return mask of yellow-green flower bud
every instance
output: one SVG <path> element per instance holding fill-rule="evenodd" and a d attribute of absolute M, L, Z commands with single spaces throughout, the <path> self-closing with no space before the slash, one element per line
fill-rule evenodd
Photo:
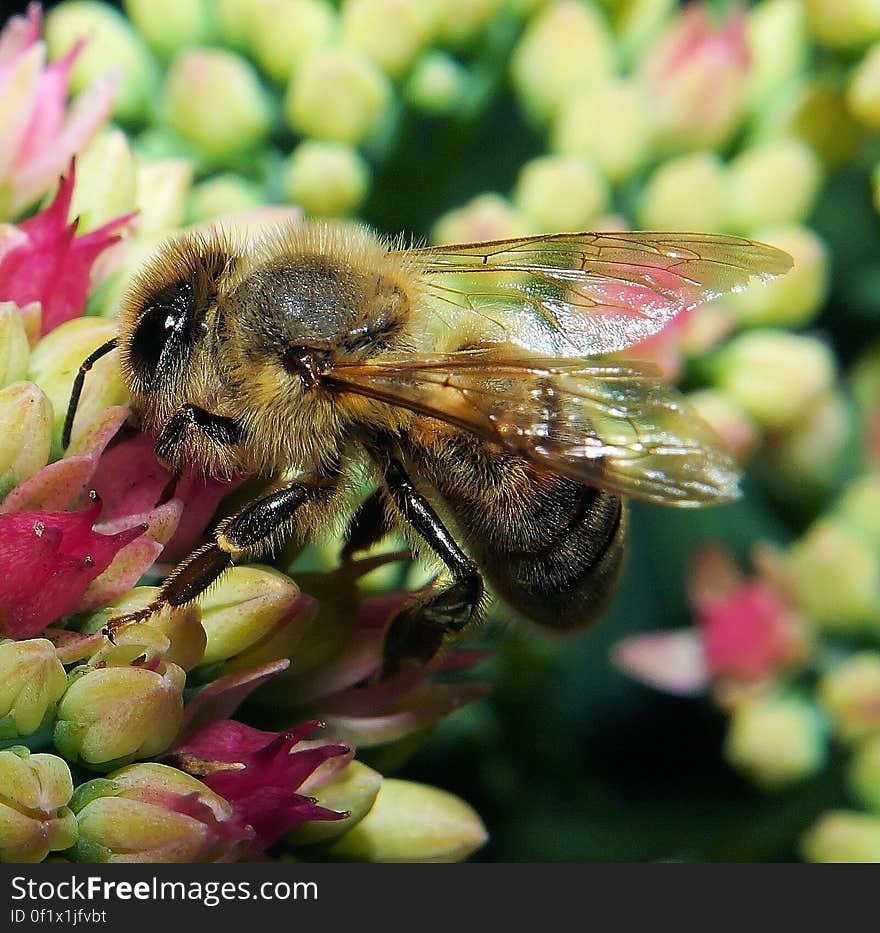
<path fill-rule="evenodd" d="M 54 434 L 59 439 L 70 396 L 73 380 L 83 360 L 98 347 L 116 335 L 116 322 L 90 317 L 72 319 L 55 328 L 38 343 L 31 353 L 28 370 L 28 378 L 39 386 L 49 398 L 55 415 Z M 118 363 L 112 354 L 96 363 L 85 383 L 74 427 L 74 437 L 105 409 L 113 405 L 124 404 L 129 396 L 120 378 Z"/>
<path fill-rule="evenodd" d="M 761 424 L 770 428 L 783 428 L 793 424 L 805 415 L 807 408 L 834 384 L 835 364 L 833 354 L 827 346 L 817 339 L 775 330 L 765 329 L 739 335 L 729 342 L 719 354 L 716 378 L 718 386 L 727 392 Z"/>
<path fill-rule="evenodd" d="M 880 811 L 880 734 L 861 744 L 856 750 L 850 763 L 849 772 L 850 784 L 859 799 L 871 810 Z"/>
<path fill-rule="evenodd" d="M 774 696 L 758 696 L 737 704 L 732 714 L 725 743 L 725 756 L 732 765 L 763 787 L 773 789 L 791 784 L 814 774 L 821 769 L 825 758 L 824 730 L 821 718 L 817 710 L 805 701 L 794 698 Z"/>
<path fill-rule="evenodd" d="M 340 217 L 354 213 L 366 197 L 370 182 L 370 170 L 368 164 L 354 147 L 345 143 L 323 140 L 311 139 L 302 141 L 292 152 L 283 169 L 282 183 L 286 200 L 303 208 L 309 215 L 323 217 Z"/>
<path fill-rule="evenodd" d="M 78 787 L 71 804 L 76 816 L 78 835 L 74 856 L 77 861 L 121 863 L 215 862 L 232 860 L 239 850 L 243 835 L 233 827 L 233 812 L 230 804 L 197 779 L 177 769 L 159 763 L 140 763 L 125 767 L 105 778 L 94 780 Z"/>
<path fill-rule="evenodd" d="M 880 36 L 880 2 L 876 0 L 805 0 L 808 24 L 812 34 L 819 42 L 838 48 L 848 48 L 864 46 Z"/>
<path fill-rule="evenodd" d="M 147 117 L 155 97 L 159 79 L 157 65 L 148 48 L 126 18 L 108 4 L 91 0 L 66 0 L 46 15 L 45 34 L 50 57 L 57 58 L 68 52 L 77 41 L 85 38 L 88 43 L 79 57 L 71 74 L 71 92 L 76 93 L 87 88 L 98 78 L 115 69 L 121 70 L 121 80 L 114 97 L 113 113 L 123 121 L 140 122 Z"/>
<path fill-rule="evenodd" d="M 306 618 L 300 590 L 290 578 L 273 568 L 257 565 L 233 567 L 212 589 L 199 599 L 202 612 L 202 624 L 208 638 L 202 663 L 211 664 L 227 661 L 226 670 L 242 670 L 289 655 L 300 637 Z"/>
<path fill-rule="evenodd" d="M 466 106 L 471 78 L 468 70 L 450 54 L 437 50 L 430 50 L 421 56 L 414 65 L 406 85 L 405 92 L 408 101 L 415 107 L 428 113 L 440 115 L 450 113 L 461 107 Z"/>
<path fill-rule="evenodd" d="M 781 480 L 782 485 L 794 484 L 788 487 L 792 495 L 808 493 L 811 484 L 821 487 L 832 485 L 838 475 L 841 457 L 854 434 L 855 424 L 851 407 L 842 392 L 835 388 L 821 395 L 794 425 L 769 439 L 767 453 L 774 470 L 774 480 Z"/>
<path fill-rule="evenodd" d="M 832 718 L 836 733 L 847 742 L 856 742 L 880 733 L 880 654 L 874 651 L 864 651 L 850 657 L 823 675 L 818 685 L 817 693 L 820 701 Z"/>
<path fill-rule="evenodd" d="M 96 228 L 121 215 L 129 213 L 135 209 L 137 188 L 137 160 L 124 133 L 117 129 L 109 129 L 94 139 L 77 158 L 76 179 L 69 216 L 79 217 L 79 230 L 83 232 Z"/>
<path fill-rule="evenodd" d="M 111 666 L 74 671 L 70 684 L 58 707 L 54 736 L 55 745 L 66 758 L 93 770 L 109 770 L 135 758 L 157 755 L 171 744 L 181 725 L 183 706 L 182 693 L 186 675 L 176 664 L 160 662 L 156 670 L 134 665 L 117 667 Z"/>
<path fill-rule="evenodd" d="M 590 160 L 574 155 L 545 155 L 530 160 L 521 169 L 513 196 L 514 204 L 536 229 L 548 232 L 589 230 L 591 222 L 608 209 L 611 196 L 609 186 L 602 174 Z"/>
<path fill-rule="evenodd" d="M 829 630 L 860 630 L 867 626 L 876 629 L 880 610 L 880 563 L 872 545 L 855 530 L 835 518 L 822 518 L 814 523 L 802 537 L 789 550 L 787 562 L 798 606 Z"/>
<path fill-rule="evenodd" d="M 730 190 L 727 170 L 716 154 L 708 152 L 697 152 L 671 159 L 656 169 L 646 183 L 638 209 L 639 224 L 646 229 L 722 231 L 730 225 Z"/>
<path fill-rule="evenodd" d="M 639 55 L 665 22 L 676 4 L 676 0 L 611 0 L 611 4 L 605 3 L 610 6 L 609 15 L 616 36 L 628 61 L 636 61 Z"/>
<path fill-rule="evenodd" d="M 261 17 L 261 11 L 268 0 L 210 0 L 214 8 L 215 30 L 220 44 L 241 51 L 250 51 L 254 23 Z"/>
<path fill-rule="evenodd" d="M 805 861 L 817 863 L 880 863 L 880 817 L 853 811 L 836 810 L 828 812 L 821 816 L 801 840 L 801 851 Z"/>
<path fill-rule="evenodd" d="M 282 84 L 286 83 L 299 65 L 313 52 L 330 44 L 338 30 L 338 15 L 328 0 L 256 0 L 255 8 L 248 26 L 253 57 L 261 69 L 272 79 Z"/>
<path fill-rule="evenodd" d="M 310 821 L 303 823 L 284 837 L 288 843 L 296 846 L 321 842 L 337 838 L 357 825 L 367 814 L 374 804 L 382 783 L 382 775 L 357 760 L 351 762 L 329 781 L 313 791 L 319 805 L 338 812 L 348 812 L 349 816 L 341 820 L 329 821 Z"/>
<path fill-rule="evenodd" d="M 852 481 L 846 488 L 833 514 L 844 523 L 853 528 L 872 544 L 876 551 L 880 554 L 880 472 L 874 471 L 863 475 Z"/>
<path fill-rule="evenodd" d="M 193 177 L 193 166 L 185 159 L 166 159 L 153 162 L 140 162 L 137 171 L 137 191 L 138 233 L 143 234 L 153 234 L 167 231 L 179 227 L 183 222 L 187 200 Z"/>
<path fill-rule="evenodd" d="M 26 376 L 30 349 L 27 331 L 19 308 L 14 302 L 0 302 L 0 387 L 21 380 Z"/>
<path fill-rule="evenodd" d="M 214 176 L 196 184 L 190 191 L 186 213 L 189 222 L 198 222 L 210 220 L 224 215 L 257 207 L 265 201 L 259 186 L 245 177 L 230 172 Z"/>
<path fill-rule="evenodd" d="M 123 7 L 131 21 L 153 49 L 163 56 L 170 56 L 181 48 L 205 43 L 211 39 L 211 7 L 213 0 L 124 0 Z"/>
<path fill-rule="evenodd" d="M 46 465 L 51 449 L 53 426 L 52 404 L 40 388 L 31 382 L 16 382 L 0 391 L 0 496 L 6 495 L 11 489 Z"/>
<path fill-rule="evenodd" d="M 438 244 L 475 242 L 527 235 L 534 232 L 527 220 L 508 200 L 496 193 L 488 192 L 477 196 L 460 208 L 454 209 L 441 216 L 432 227 L 431 241 Z"/>
<path fill-rule="evenodd" d="M 318 51 L 309 56 L 294 73 L 285 98 L 285 114 L 291 126 L 302 134 L 357 144 L 374 131 L 392 103 L 392 89 L 388 77 L 360 50 L 347 46 L 338 46 Z"/>
<path fill-rule="evenodd" d="M 748 324 L 796 327 L 805 325 L 814 319 L 824 305 L 830 285 L 830 275 L 828 250 L 822 238 L 810 228 L 800 224 L 786 224 L 778 226 L 759 229 L 751 233 L 754 239 L 776 246 L 790 254 L 794 261 L 793 268 L 786 274 L 766 283 L 753 283 L 731 297 L 730 304 L 736 309 L 740 322 Z"/>
<path fill-rule="evenodd" d="M 35 638 L 25 640 L 0 642 L 0 738 L 6 739 L 29 735 L 36 731 L 54 711 L 57 702 L 66 689 L 67 675 L 52 643 L 48 639 Z"/>
<path fill-rule="evenodd" d="M 437 41 L 444 45 L 459 46 L 472 42 L 487 26 L 503 0 L 432 0 L 435 10 L 435 25 Z"/>
<path fill-rule="evenodd" d="M 851 112 L 864 124 L 875 131 L 880 130 L 880 43 L 875 43 L 867 52 L 853 74 L 847 92 L 847 103 Z"/>
<path fill-rule="evenodd" d="M 74 844 L 77 834 L 76 821 L 68 805 L 73 792 L 72 778 L 67 764 L 59 757 L 48 754 L 32 754 L 24 747 L 17 746 L 0 752 L 0 862 L 39 863 L 51 852 L 67 849 Z"/>
<path fill-rule="evenodd" d="M 168 125 L 184 139 L 193 144 L 210 161 L 220 162 L 252 149 L 264 140 L 271 128 L 271 117 L 267 95 L 254 68 L 243 58 L 229 50 L 213 48 L 194 48 L 181 53 L 172 61 L 165 78 L 163 93 L 163 114 Z"/>
<path fill-rule="evenodd" d="M 478 814 L 461 799 L 447 792 L 427 785 L 396 779 L 384 779 L 373 807 L 357 825 L 329 848 L 329 854 L 333 857 L 375 862 L 457 862 L 466 858 L 487 841 L 487 832 Z"/>
<path fill-rule="evenodd" d="M 635 81 L 614 79 L 584 89 L 565 98 L 561 103 L 553 125 L 550 147 L 557 152 L 591 158 L 612 182 L 625 181 L 643 166 L 648 154 L 651 140 L 651 123 L 649 109 L 642 89 Z"/>
<path fill-rule="evenodd" d="M 560 0 L 539 11 L 530 22 L 513 53 L 511 61 L 511 79 L 520 102 L 530 117 L 539 124 L 551 120 L 565 98 L 607 78 L 613 72 L 615 53 L 610 28 L 602 12 L 594 5 L 581 3 L 576 0 Z"/>
<path fill-rule="evenodd" d="M 729 165 L 731 192 L 732 227 L 739 232 L 749 233 L 761 227 L 805 220 L 811 212 L 823 180 L 824 173 L 822 164 L 815 152 L 805 143 L 797 139 L 790 138 L 770 142 L 747 149 L 739 154 Z"/>
<path fill-rule="evenodd" d="M 746 29 L 746 40 L 750 56 L 750 65 L 747 78 L 750 98 L 753 104 L 758 104 L 776 89 L 805 70 L 809 48 L 805 13 L 802 0 L 763 0 L 749 11 Z"/>
<path fill-rule="evenodd" d="M 760 444 L 760 431 L 755 421 L 735 399 L 721 389 L 705 389 L 689 395 L 689 399 L 698 413 L 715 431 L 740 462 L 745 462 Z"/>
<path fill-rule="evenodd" d="M 341 21 L 343 38 L 352 45 L 361 49 L 388 74 L 395 78 L 400 77 L 409 67 L 431 38 L 436 12 L 433 0 L 348 0 L 342 8 Z"/>

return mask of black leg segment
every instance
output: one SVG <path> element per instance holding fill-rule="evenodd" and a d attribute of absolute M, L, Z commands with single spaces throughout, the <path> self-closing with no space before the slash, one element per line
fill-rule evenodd
<path fill-rule="evenodd" d="M 402 610 L 392 621 L 386 640 L 383 674 L 391 674 L 407 661 L 425 663 L 435 656 L 447 641 L 476 617 L 483 594 L 483 583 L 475 563 L 460 549 L 430 504 L 416 489 L 400 463 L 392 460 L 385 472 L 385 481 L 392 500 L 402 515 L 442 560 L 452 575 L 452 583 Z"/>

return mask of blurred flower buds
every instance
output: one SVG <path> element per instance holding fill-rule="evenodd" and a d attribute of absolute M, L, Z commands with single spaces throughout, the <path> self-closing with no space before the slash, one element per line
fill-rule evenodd
<path fill-rule="evenodd" d="M 251 9 L 245 12 L 247 24 L 235 31 L 240 35 L 243 30 L 249 35 L 253 56 L 260 68 L 274 81 L 284 85 L 303 61 L 313 52 L 330 45 L 338 29 L 337 14 L 329 0 L 244 0 L 250 3 Z"/>
<path fill-rule="evenodd" d="M 536 230 L 547 232 L 588 230 L 595 219 L 607 209 L 610 201 L 610 190 L 604 177 L 589 159 L 573 155 L 546 155 L 531 160 L 522 167 L 513 196 L 513 202 Z"/>
<path fill-rule="evenodd" d="M 301 206 L 308 215 L 320 217 L 342 217 L 353 213 L 361 204 L 370 188 L 370 168 L 356 149 L 348 144 L 326 140 L 306 139 L 293 150 L 286 164 L 282 180 L 286 199 L 291 203 Z"/>
<path fill-rule="evenodd" d="M 64 850 L 73 845 L 77 835 L 76 822 L 68 805 L 74 789 L 68 765 L 58 756 L 47 754 L 31 754 L 26 747 L 14 746 L 0 751 L 0 785 L 3 789 L 0 805 L 0 862 L 31 863 L 41 862 L 50 852 Z"/>
<path fill-rule="evenodd" d="M 823 814 L 804 836 L 801 842 L 801 851 L 804 859 L 809 862 L 830 863 L 880 863 L 880 817 L 853 811 L 836 810 Z"/>
<path fill-rule="evenodd" d="M 836 732 L 844 741 L 855 742 L 880 733 L 880 654 L 873 651 L 863 651 L 850 656 L 823 675 L 818 685 L 818 698 L 832 719 Z"/>

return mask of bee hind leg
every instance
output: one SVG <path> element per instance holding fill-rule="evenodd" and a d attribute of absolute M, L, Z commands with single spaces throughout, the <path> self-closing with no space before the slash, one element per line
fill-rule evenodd
<path fill-rule="evenodd" d="M 392 459 L 385 473 L 385 482 L 392 500 L 401 514 L 443 561 L 452 576 L 452 582 L 442 589 L 431 593 L 399 612 L 392 621 L 385 641 L 383 677 L 393 673 L 409 660 L 425 664 L 433 658 L 450 638 L 457 634 L 477 617 L 483 595 L 483 582 L 476 565 L 458 546 L 430 504 L 416 489 L 400 463 Z"/>

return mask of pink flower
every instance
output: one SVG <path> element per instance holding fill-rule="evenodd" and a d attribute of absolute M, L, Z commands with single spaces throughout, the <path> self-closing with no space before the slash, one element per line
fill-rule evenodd
<path fill-rule="evenodd" d="M 169 755 L 172 764 L 197 777 L 231 804 L 239 827 L 252 827 L 255 834 L 252 846 L 255 851 L 263 851 L 283 835 L 308 820 L 341 820 L 347 815 L 322 807 L 310 796 L 301 792 L 305 789 L 312 791 L 323 784 L 351 759 L 351 749 L 343 745 L 303 741 L 321 724 L 313 720 L 285 733 L 264 732 L 233 720 L 222 720 L 203 727 Z M 319 770 L 324 763 L 333 759 L 333 766 Z"/>
<path fill-rule="evenodd" d="M 697 628 L 640 634 L 623 640 L 613 647 L 613 660 L 620 669 L 637 680 L 662 691 L 686 696 L 700 694 L 714 684 L 754 684 L 774 678 L 803 659 L 807 647 L 804 623 L 772 580 L 760 576 L 753 579 L 744 578 L 727 553 L 717 548 L 705 548 L 693 563 L 689 582 L 690 600 L 697 616 Z M 724 700 L 723 689 L 716 697 Z"/>
<path fill-rule="evenodd" d="M 67 176 L 62 178 L 56 196 L 48 207 L 17 227 L 9 227 L 0 237 L 0 301 L 12 301 L 22 307 L 32 302 L 39 302 L 41 306 L 41 334 L 45 334 L 64 322 L 81 315 L 85 307 L 91 280 L 92 265 L 101 253 L 121 238 L 119 232 L 131 220 L 132 215 L 122 216 L 83 236 L 76 237 L 77 221 L 67 223 L 75 179 L 75 167 L 72 161 Z"/>
<path fill-rule="evenodd" d="M 26 638 L 37 634 L 48 625 L 76 608 L 88 587 L 110 564 L 121 549 L 144 533 L 143 527 L 136 527 L 111 535 L 99 533 L 94 527 L 102 508 L 100 499 L 94 494 L 91 506 L 79 512 L 29 511 L 0 515 L 0 562 L 5 569 L 0 581 L 0 629 L 7 637 Z"/>
<path fill-rule="evenodd" d="M 88 501 L 89 490 L 96 490 L 102 502 L 101 521 L 96 530 L 107 536 L 139 528 L 136 539 L 128 539 L 106 571 L 92 580 L 85 593 L 80 593 L 75 608 L 80 611 L 103 606 L 132 588 L 165 549 L 175 557 L 193 547 L 222 499 L 236 484 L 186 474 L 172 484 L 172 476 L 156 462 L 150 439 L 141 433 L 120 439 L 119 432 L 130 412 L 122 406 L 108 409 L 76 443 L 78 448 L 61 460 L 49 464 L 11 491 L 0 505 L 0 513 L 27 514 L 34 510 L 79 508 Z"/>
<path fill-rule="evenodd" d="M 18 216 L 47 192 L 75 154 L 83 148 L 108 118 L 117 81 L 116 74 L 109 74 L 97 81 L 67 106 L 67 97 L 70 72 L 82 49 L 82 44 L 77 45 L 66 55 L 47 66 L 45 44 L 40 40 L 41 14 L 39 3 L 30 3 L 25 16 L 14 16 L 0 33 L 0 113 L 4 114 L 3 130 L 0 134 L 0 218 Z"/>
<path fill-rule="evenodd" d="M 655 118 L 661 142 L 674 149 L 724 146 L 739 125 L 745 107 L 745 79 L 750 66 L 750 57 L 745 37 L 746 15 L 741 9 L 716 26 L 714 14 L 707 5 L 694 3 L 681 10 L 647 55 L 640 75 L 653 102 Z"/>

